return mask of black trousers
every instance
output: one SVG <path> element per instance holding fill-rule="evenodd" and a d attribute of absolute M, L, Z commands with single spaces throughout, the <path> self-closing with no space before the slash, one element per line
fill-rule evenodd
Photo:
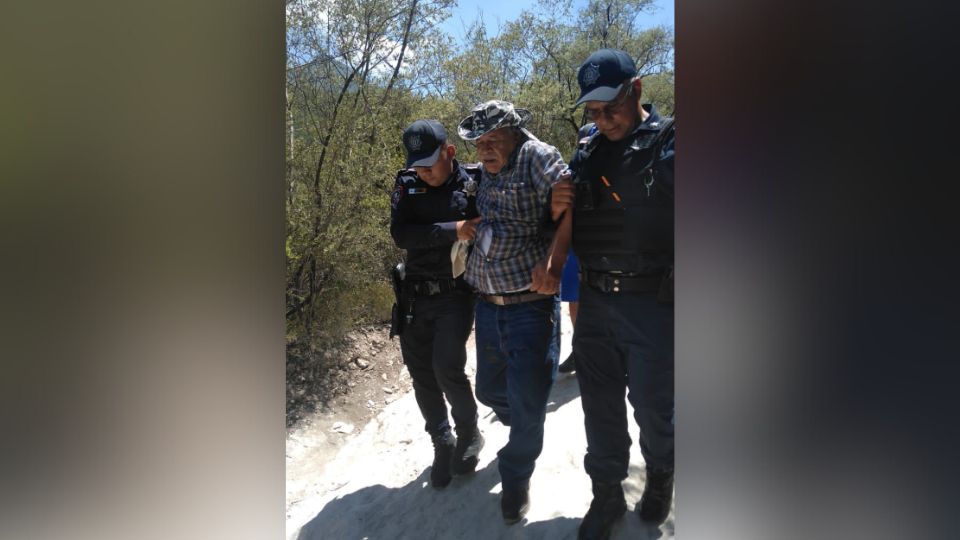
<path fill-rule="evenodd" d="M 674 305 L 657 302 L 657 292 L 612 294 L 600 292 L 585 284 L 581 287 L 579 312 L 573 342 L 577 376 L 580 387 L 588 447 L 583 466 L 592 479 L 603 482 L 617 482 L 627 478 L 631 441 L 628 431 L 624 393 L 629 390 L 627 396 L 640 429 L 640 449 L 648 469 L 672 469 L 674 464 Z"/>
<path fill-rule="evenodd" d="M 475 425 L 477 420 L 477 406 L 469 380 L 465 374 L 466 344 L 474 321 L 474 298 L 472 294 L 457 290 L 436 295 L 417 297 L 414 301 L 414 315 L 412 323 L 406 325 L 400 338 L 402 356 L 413 381 L 416 400 L 426 423 L 425 430 L 433 436 L 450 428 L 444 396 L 449 403 L 452 416 L 456 426 L 462 428 Z"/>

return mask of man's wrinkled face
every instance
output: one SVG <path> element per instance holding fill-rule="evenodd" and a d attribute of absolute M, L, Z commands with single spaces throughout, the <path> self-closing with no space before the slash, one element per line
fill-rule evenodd
<path fill-rule="evenodd" d="M 439 187 L 445 182 L 452 172 L 452 167 L 455 151 L 455 147 L 449 143 L 441 150 L 437 160 L 430 167 L 413 167 L 419 178 L 432 187 Z"/>
<path fill-rule="evenodd" d="M 508 162 L 510 156 L 516 147 L 517 143 L 517 138 L 511 128 L 501 128 L 489 132 L 481 136 L 475 141 L 477 148 L 477 154 L 485 170 L 491 174 L 497 174 Z"/>
<path fill-rule="evenodd" d="M 618 96 L 609 102 L 597 101 L 585 101 L 585 110 L 587 119 L 595 123 L 599 132 L 612 142 L 621 140 L 634 130 L 640 119 L 638 100 L 635 97 L 635 92 L 632 84 L 626 84 Z"/>

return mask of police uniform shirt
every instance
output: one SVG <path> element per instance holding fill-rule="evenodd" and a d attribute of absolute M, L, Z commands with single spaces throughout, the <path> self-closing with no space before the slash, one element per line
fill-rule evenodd
<path fill-rule="evenodd" d="M 485 294 L 500 294 L 514 292 L 530 288 L 532 268 L 547 255 L 552 237 L 549 215 L 550 193 L 552 186 L 560 180 L 566 166 L 558 150 L 526 133 L 526 140 L 519 142 L 503 168 L 495 174 L 483 171 L 483 182 L 478 190 L 477 203 L 483 217 L 476 230 L 476 252 L 467 260 L 465 278 L 476 290 Z"/>
<path fill-rule="evenodd" d="M 401 170 L 397 176 L 391 200 L 391 234 L 397 246 L 407 250 L 406 271 L 407 279 L 447 279 L 452 277 L 451 247 L 457 239 L 456 222 L 478 217 L 475 193 L 482 173 L 478 165 L 461 165 L 454 159 L 452 173 L 445 183 L 435 188 L 420 179 L 413 169 Z"/>
<path fill-rule="evenodd" d="M 651 104 L 643 104 L 649 115 L 629 136 L 613 143 L 597 132 L 576 154 L 571 164 L 583 181 L 590 182 L 593 208 L 602 211 L 627 210 L 622 231 L 606 229 L 603 235 L 626 235 L 622 241 L 613 241 L 621 246 L 633 245 L 635 236 L 644 236 L 640 243 L 656 244 L 656 250 L 649 250 L 649 244 L 639 249 L 642 253 L 628 253 L 629 249 L 617 249 L 606 251 L 576 248 L 587 234 L 581 201 L 577 201 L 573 225 L 574 247 L 583 268 L 600 271 L 652 272 L 673 264 L 674 133 L 665 134 L 660 146 L 660 152 L 650 171 L 654 140 L 660 132 L 661 117 Z M 596 249 L 605 242 L 587 242 Z"/>

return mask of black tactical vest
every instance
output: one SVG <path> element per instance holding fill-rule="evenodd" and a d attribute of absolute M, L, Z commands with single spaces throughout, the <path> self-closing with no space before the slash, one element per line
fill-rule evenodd
<path fill-rule="evenodd" d="M 398 246 L 406 249 L 406 275 L 411 278 L 424 279 L 435 279 L 452 275 L 450 249 L 457 237 L 448 230 L 444 232 L 438 224 L 470 219 L 478 216 L 475 196 L 481 176 L 480 165 L 461 164 L 454 159 L 453 177 L 439 187 L 433 187 L 418 178 L 414 169 L 401 170 L 397 174 L 391 201 L 391 234 Z"/>
<path fill-rule="evenodd" d="M 573 249 L 584 269 L 605 272 L 646 273 L 658 272 L 673 265 L 674 245 L 673 155 L 661 160 L 662 147 L 673 135 L 673 119 L 665 118 L 656 123 L 649 122 L 621 141 L 612 143 L 597 133 L 576 156 L 576 200 L 573 217 Z"/>

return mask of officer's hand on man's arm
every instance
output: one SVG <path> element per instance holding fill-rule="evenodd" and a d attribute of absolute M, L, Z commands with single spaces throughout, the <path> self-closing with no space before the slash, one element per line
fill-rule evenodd
<path fill-rule="evenodd" d="M 530 288 L 531 292 L 537 292 L 543 294 L 555 294 L 558 292 L 564 261 L 560 261 L 558 265 L 549 254 L 547 258 L 539 262 L 532 270 L 532 282 Z"/>
<path fill-rule="evenodd" d="M 456 224 L 457 239 L 466 241 L 475 239 L 476 227 L 480 220 L 480 216 L 469 220 L 459 221 Z"/>
<path fill-rule="evenodd" d="M 571 180 L 571 173 L 565 172 L 560 181 L 554 184 L 552 188 L 551 201 L 551 212 L 552 218 L 555 222 L 562 216 L 565 211 L 573 207 L 575 196 L 574 185 Z"/>
<path fill-rule="evenodd" d="M 569 249 L 572 227 L 572 213 L 565 213 L 555 233 L 546 257 L 533 268 L 531 273 L 532 281 L 530 289 L 535 292 L 539 292 L 543 294 L 554 294 L 558 292 L 562 273 Z"/>

